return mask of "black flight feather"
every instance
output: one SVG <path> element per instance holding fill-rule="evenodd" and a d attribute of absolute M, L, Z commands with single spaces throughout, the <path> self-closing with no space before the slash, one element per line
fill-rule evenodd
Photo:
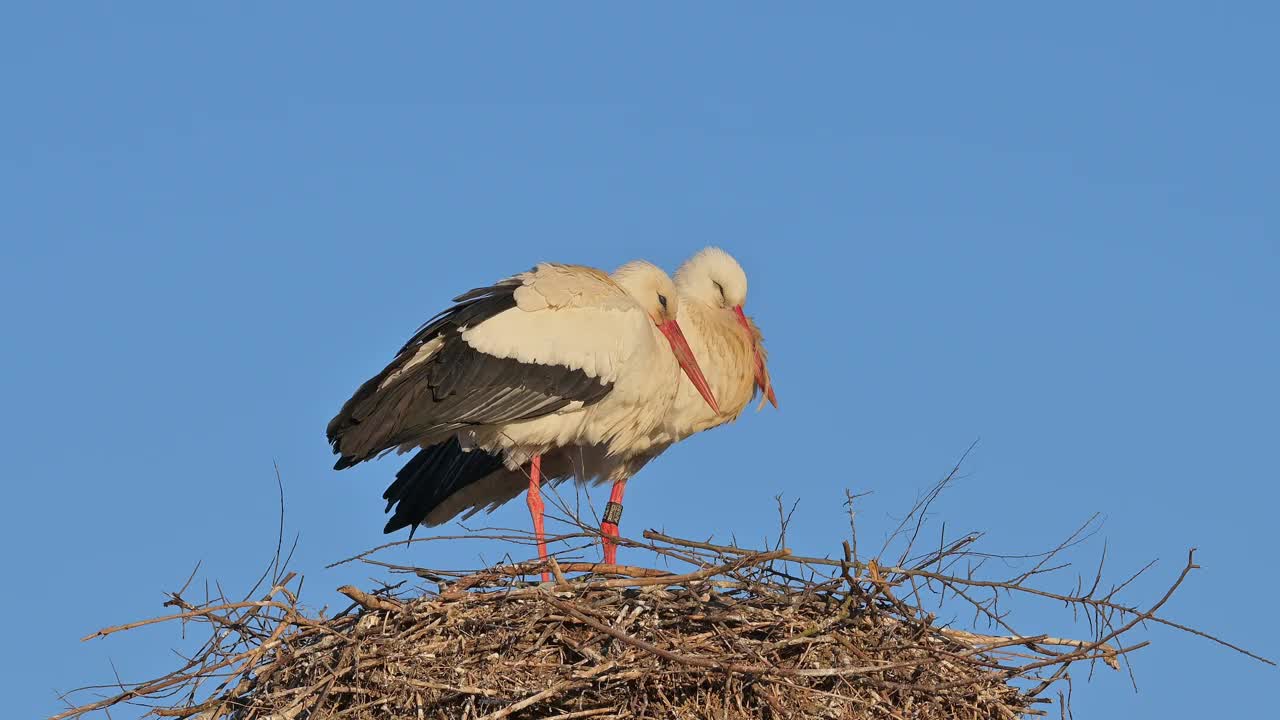
<path fill-rule="evenodd" d="M 457 439 L 451 437 L 448 441 L 420 450 L 397 474 L 395 480 L 383 494 L 389 513 L 394 506 L 395 511 L 384 527 L 384 533 L 391 533 L 408 526 L 414 526 L 424 521 L 431 512 L 454 493 L 504 467 L 500 456 L 477 449 L 463 451 Z"/>

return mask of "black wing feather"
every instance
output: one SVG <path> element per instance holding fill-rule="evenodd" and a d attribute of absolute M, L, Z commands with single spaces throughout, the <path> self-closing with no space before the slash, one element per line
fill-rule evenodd
<path fill-rule="evenodd" d="M 402 528 L 419 524 L 438 506 L 459 490 L 503 468 L 504 464 L 499 456 L 477 449 L 464 452 L 456 437 L 419 451 L 397 474 L 395 480 L 382 495 L 387 501 L 387 511 L 396 510 L 384 527 L 384 533 L 390 533 Z"/>
<path fill-rule="evenodd" d="M 495 357 L 473 349 L 459 338 L 462 331 L 516 306 L 514 294 L 523 281 L 516 277 L 457 296 L 456 304 L 424 323 L 384 370 L 363 384 L 328 425 L 327 436 L 336 454 L 341 455 L 334 468 L 341 469 L 362 462 L 394 447 L 421 441 L 439 442 L 444 434 L 469 426 L 501 423 L 534 418 L 556 412 L 575 400 L 589 406 L 610 393 L 613 384 L 600 381 L 579 370 L 562 366 L 525 363 L 515 359 Z M 426 360 L 409 366 L 424 343 L 441 340 L 441 348 Z"/>

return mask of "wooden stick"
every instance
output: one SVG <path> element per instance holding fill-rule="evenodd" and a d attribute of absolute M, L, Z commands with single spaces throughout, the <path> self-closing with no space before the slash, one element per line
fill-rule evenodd
<path fill-rule="evenodd" d="M 509 706 L 479 718 L 478 720 L 499 720 L 560 693 L 572 687 L 585 684 L 580 680 L 564 681 Z"/>
<path fill-rule="evenodd" d="M 774 551 L 744 556 L 727 563 L 680 575 L 665 575 L 635 578 L 622 578 L 593 582 L 572 582 L 562 585 L 558 584 L 551 589 L 556 592 L 614 588 L 681 584 L 706 579 L 742 567 L 784 557 L 790 554 L 790 550 L 785 548 Z M 525 597 L 543 592 L 543 587 L 528 587 L 500 594 L 504 598 Z M 456 583 L 451 589 L 439 594 L 442 599 L 453 600 L 475 595 L 464 590 L 456 590 Z"/>
<path fill-rule="evenodd" d="M 351 585 L 344 585 L 336 590 L 368 610 L 381 610 L 394 613 L 403 610 L 403 603 L 392 598 L 370 595 Z"/>

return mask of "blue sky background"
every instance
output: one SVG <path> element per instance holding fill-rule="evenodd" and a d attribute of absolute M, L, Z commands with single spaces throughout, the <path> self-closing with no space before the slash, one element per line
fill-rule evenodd
<path fill-rule="evenodd" d="M 0 172 L 4 370 L 3 616 L 8 620 L 5 716 L 40 717 L 58 708 L 55 691 L 111 679 L 111 664 L 134 680 L 174 664 L 175 627 L 83 644 L 77 638 L 102 626 L 155 614 L 196 563 L 229 588 L 247 588 L 274 546 L 277 512 L 272 461 L 280 464 L 310 602 L 337 604 L 336 586 L 377 573 L 323 565 L 383 541 L 381 492 L 399 464 L 393 459 L 335 474 L 322 430 L 343 399 L 453 294 L 548 259 L 610 267 L 640 256 L 670 268 L 707 243 L 729 248 L 751 275 L 750 309 L 766 332 L 782 406 L 678 446 L 631 483 L 624 527 L 747 540 L 774 530 L 774 495 L 801 499 L 789 544 L 808 553 L 835 552 L 844 536 L 843 488 L 875 492 L 862 503 L 863 543 L 876 544 L 915 497 L 980 437 L 963 479 L 936 507 L 953 530 L 986 529 L 988 549 L 1020 552 L 1053 544 L 1096 510 L 1107 518 L 1100 536 L 1078 555 L 1088 573 L 1105 537 L 1114 580 L 1158 557 L 1161 561 L 1128 597 L 1154 600 L 1194 544 L 1204 567 L 1166 608 L 1169 616 L 1278 656 L 1280 633 L 1256 614 L 1280 592 L 1273 570 L 1280 393 L 1280 102 L 1274 87 L 1280 11 L 1272 4 L 1136 3 L 876 9 L 816 4 L 786 12 L 726 3 L 633 12 L 580 5 L 460 13 L 395 3 L 355 12 L 324 3 L 218 5 L 218 9 L 91 3 L 0 10 Z M 1135 661 L 1139 694 L 1122 673 L 1075 674 L 1078 717 L 1260 716 L 1270 697 L 1236 689 L 1275 685 L 1278 672 L 1196 639 L 1155 629 Z M 441 567 L 473 566 L 505 548 L 463 542 L 419 545 L 387 559 Z M 1023 627 L 1072 631 L 1057 607 L 1027 613 Z M 496 524 L 524 528 L 527 509 L 517 501 L 493 516 Z"/>

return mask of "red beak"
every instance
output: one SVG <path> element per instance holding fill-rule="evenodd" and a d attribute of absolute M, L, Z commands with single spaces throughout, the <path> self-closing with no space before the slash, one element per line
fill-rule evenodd
<path fill-rule="evenodd" d="M 669 341 L 674 355 L 687 376 L 698 391 L 714 412 L 719 413 L 719 409 L 713 393 L 696 360 L 677 322 L 673 319 L 657 325 L 659 329 Z"/>
<path fill-rule="evenodd" d="M 738 305 L 733 308 L 741 324 L 754 344 L 755 352 L 755 376 L 756 384 L 776 410 L 778 403 L 754 330 L 745 315 L 742 306 Z M 762 402 L 760 407 L 764 407 Z"/>

